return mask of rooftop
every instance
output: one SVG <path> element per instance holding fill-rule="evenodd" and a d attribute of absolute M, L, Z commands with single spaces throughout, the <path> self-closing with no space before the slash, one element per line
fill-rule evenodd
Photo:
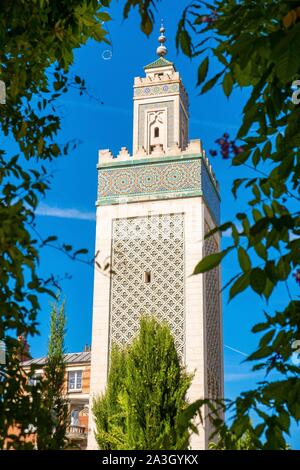
<path fill-rule="evenodd" d="M 144 69 L 147 70 L 145 69 L 155 68 L 169 66 L 173 66 L 174 64 L 166 59 L 162 57 L 160 57 L 153 62 L 145 66 Z"/>
<path fill-rule="evenodd" d="M 67 364 L 74 364 L 90 362 L 91 360 L 91 351 L 90 351 L 85 352 L 71 353 L 65 354 L 65 360 Z M 47 360 L 47 356 L 43 356 L 45 357 L 35 358 L 37 359 L 32 359 L 22 362 L 22 365 L 26 367 L 26 366 L 37 365 L 42 365 L 40 366 L 46 365 Z"/>

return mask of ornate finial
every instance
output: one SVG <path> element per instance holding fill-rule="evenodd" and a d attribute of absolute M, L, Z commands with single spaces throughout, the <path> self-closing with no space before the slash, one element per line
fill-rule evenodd
<path fill-rule="evenodd" d="M 160 32 L 161 34 L 158 39 L 160 45 L 157 49 L 157 55 L 161 57 L 164 57 L 167 53 L 168 52 L 166 46 L 163 44 L 166 42 L 166 38 L 164 34 L 165 32 L 164 23 L 163 25 L 163 20 L 161 20 L 161 25 Z"/>

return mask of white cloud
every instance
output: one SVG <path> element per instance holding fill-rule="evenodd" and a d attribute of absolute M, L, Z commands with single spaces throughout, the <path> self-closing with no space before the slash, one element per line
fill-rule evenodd
<path fill-rule="evenodd" d="M 82 211 L 72 208 L 66 208 L 52 207 L 45 204 L 40 204 L 36 211 L 36 215 L 50 217 L 64 218 L 69 219 L 73 219 L 91 221 L 95 221 L 95 212 Z"/>
<path fill-rule="evenodd" d="M 132 111 L 130 108 L 126 108 L 118 107 L 107 105 L 103 103 L 102 105 L 99 100 L 95 99 L 90 101 L 85 101 L 82 99 L 76 100 L 72 100 L 64 99 L 60 101 L 67 106 L 81 107 L 101 112 L 109 112 L 113 113 L 122 114 L 126 116 L 130 116 L 132 115 Z"/>
<path fill-rule="evenodd" d="M 211 128 L 221 129 L 224 133 L 227 130 L 234 130 L 234 131 L 238 130 L 240 126 L 236 124 L 232 124 L 221 122 L 216 121 L 204 120 L 196 118 L 191 118 L 190 121 L 193 124 L 210 127 Z"/>

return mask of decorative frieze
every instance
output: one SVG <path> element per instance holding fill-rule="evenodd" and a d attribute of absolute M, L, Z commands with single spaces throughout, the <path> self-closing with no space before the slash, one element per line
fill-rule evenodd
<path fill-rule="evenodd" d="M 169 94 L 178 93 L 180 89 L 179 83 L 173 83 L 171 84 L 165 84 L 163 85 L 157 84 L 149 86 L 135 88 L 134 92 L 134 96 L 135 98 L 140 97 L 147 97 L 155 95 L 165 95 Z"/>
<path fill-rule="evenodd" d="M 100 166 L 98 174 L 98 205 L 107 205 L 121 203 L 125 197 L 128 202 L 179 197 L 203 196 L 214 220 L 218 224 L 220 220 L 220 198 L 212 172 L 205 158 L 201 154 L 191 155 L 192 150 L 199 150 L 199 140 L 190 143 L 185 153 L 181 151 L 180 156 L 164 155 L 164 151 L 157 150 L 158 157 L 153 156 L 149 159 L 143 159 L 142 154 L 140 160 L 130 159 L 130 165 L 128 162 L 128 153 L 126 149 L 122 149 L 121 156 L 113 160 L 118 161 L 120 165 Z M 174 154 L 178 148 L 174 146 Z"/>
<path fill-rule="evenodd" d="M 138 195 L 144 195 L 157 194 L 157 197 L 164 193 L 179 193 L 185 191 L 200 189 L 201 183 L 201 159 L 196 160 L 185 160 L 167 163 L 162 163 L 146 165 L 138 165 L 130 167 L 103 169 L 99 171 L 98 184 L 98 200 L 106 199 L 109 204 L 109 198 L 113 198 L 117 196 L 125 196 L 129 199 Z"/>

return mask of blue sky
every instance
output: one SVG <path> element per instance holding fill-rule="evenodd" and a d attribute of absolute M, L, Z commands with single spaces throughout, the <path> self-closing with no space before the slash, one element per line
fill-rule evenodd
<path fill-rule="evenodd" d="M 139 31 L 139 20 L 137 14 L 132 14 L 129 20 L 124 22 L 121 13 L 121 2 L 114 2 L 111 11 L 113 19 L 108 26 L 113 46 L 91 43 L 76 52 L 73 72 L 85 78 L 90 96 L 81 96 L 73 89 L 60 100 L 59 112 L 62 118 L 62 130 L 58 138 L 61 143 L 76 138 L 80 143 L 76 150 L 48 167 L 53 174 L 52 187 L 38 209 L 37 228 L 44 237 L 53 234 L 58 235 L 61 241 L 79 248 L 86 247 L 93 253 L 95 240 L 95 206 L 97 183 L 96 163 L 98 148 L 110 148 L 115 155 L 124 145 L 132 152 L 133 82 L 134 76 L 144 76 L 143 66 L 154 60 L 159 26 L 157 22 L 153 35 L 148 39 Z M 226 131 L 234 135 L 241 121 L 241 113 L 246 94 L 237 89 L 227 101 L 220 87 L 201 97 L 196 87 L 197 63 L 176 52 L 175 43 L 176 26 L 182 9 L 188 2 L 182 0 L 177 8 L 171 0 L 163 0 L 156 19 L 164 18 L 169 52 L 167 58 L 173 61 L 181 75 L 190 98 L 190 138 L 201 138 L 207 151 L 215 146 L 214 141 Z M 257 296 L 247 292 L 228 303 L 226 291 L 223 298 L 225 373 L 225 395 L 231 398 L 252 386 L 264 376 L 252 373 L 248 364 L 243 363 L 244 355 L 255 349 L 257 338 L 250 332 L 252 324 L 263 319 L 262 309 L 282 309 L 287 301 L 286 290 L 279 288 L 267 307 Z M 43 275 L 54 273 L 63 278 L 67 272 L 73 278 L 60 281 L 67 303 L 67 315 L 68 321 L 66 343 L 68 352 L 81 351 L 85 344 L 91 342 L 93 286 L 93 269 L 86 265 L 71 261 L 59 252 L 49 248 L 43 248 L 40 269 Z M 232 220 L 235 213 L 244 208 L 245 199 L 241 196 L 235 202 L 230 190 L 233 178 L 253 175 L 246 167 L 232 168 L 229 162 L 218 157 L 210 160 L 221 186 L 222 206 L 222 220 Z M 43 298 L 42 311 L 39 318 L 41 336 L 30 339 L 31 352 L 34 357 L 44 355 L 47 349 L 48 327 L 50 307 L 49 299 Z M 224 285 L 237 271 L 237 266 L 232 258 L 223 262 L 222 274 Z M 292 446 L 300 448 L 299 428 L 293 432 Z M 229 243 L 228 237 L 224 237 L 223 244 Z M 291 284 L 292 291 L 297 287 Z"/>

